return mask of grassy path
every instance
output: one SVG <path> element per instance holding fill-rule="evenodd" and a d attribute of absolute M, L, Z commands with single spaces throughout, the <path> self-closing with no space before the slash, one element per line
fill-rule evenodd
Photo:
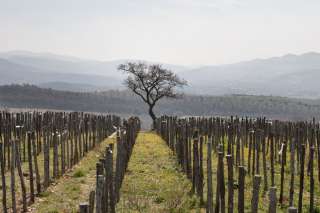
<path fill-rule="evenodd" d="M 120 201 L 117 206 L 117 212 L 151 212 L 155 213 L 166 212 L 197 212 L 198 200 L 188 195 L 191 188 L 191 184 L 183 174 L 182 174 L 174 156 L 165 143 L 160 137 L 153 133 L 147 132 L 141 132 L 138 136 L 128 167 L 121 190 Z"/>
<path fill-rule="evenodd" d="M 46 191 L 42 193 L 40 197 L 36 198 L 35 204 L 30 207 L 30 212 L 45 213 L 66 213 L 77 212 L 79 203 L 82 201 L 88 201 L 89 194 L 91 190 L 95 187 L 96 163 L 103 154 L 107 144 L 115 142 L 115 137 L 113 136 L 105 140 L 88 153 L 85 157 L 81 159 L 79 163 L 73 167 L 73 169 L 69 171 L 62 177 L 49 187 Z"/>

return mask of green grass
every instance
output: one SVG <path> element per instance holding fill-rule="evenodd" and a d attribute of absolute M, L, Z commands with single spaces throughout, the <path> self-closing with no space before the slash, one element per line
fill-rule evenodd
<path fill-rule="evenodd" d="M 74 172 L 73 177 L 78 178 L 85 176 L 85 172 L 81 169 L 78 169 L 78 170 Z"/>
<path fill-rule="evenodd" d="M 165 143 L 160 137 L 153 133 L 143 132 L 138 135 L 137 141 L 134 147 L 133 151 L 121 190 L 120 201 L 117 206 L 117 212 L 152 212 L 156 213 L 161 212 L 192 212 L 198 210 L 198 201 L 195 197 L 191 197 L 189 194 L 191 187 L 190 181 L 184 176 L 176 162 L 175 158 Z"/>

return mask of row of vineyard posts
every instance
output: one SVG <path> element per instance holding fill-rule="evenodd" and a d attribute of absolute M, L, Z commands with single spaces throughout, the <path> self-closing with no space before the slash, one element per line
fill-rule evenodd
<path fill-rule="evenodd" d="M 127 120 L 124 120 L 123 125 L 118 128 L 117 135 L 117 139 L 115 144 L 110 143 L 106 148 L 104 156 L 96 163 L 96 181 L 95 190 L 91 191 L 88 198 L 89 202 L 81 203 L 79 206 L 79 212 L 82 213 L 116 213 L 116 205 L 120 199 L 120 190 L 125 174 L 137 135 L 140 129 L 140 121 L 137 117 L 132 117 Z M 117 147 L 114 149 L 114 145 Z M 114 152 L 115 154 L 115 160 L 114 157 Z"/>
<path fill-rule="evenodd" d="M 287 208 L 287 212 L 315 212 L 316 205 L 320 205 L 319 196 L 315 198 L 315 188 L 320 186 L 320 133 L 319 124 L 315 122 L 297 122 L 270 120 L 263 118 L 250 119 L 233 117 L 229 118 L 209 117 L 194 117 L 182 118 L 163 116 L 156 121 L 156 130 L 175 154 L 182 170 L 192 182 L 192 187 L 191 191 L 199 197 L 201 205 L 206 207 L 206 213 L 231 212 L 235 209 L 240 213 L 248 211 L 245 207 L 250 208 L 249 212 L 255 213 L 259 211 L 259 201 L 264 206 L 268 206 L 268 212 L 275 213 L 278 207 Z M 263 192 L 269 199 L 261 198 L 258 192 Z M 216 157 L 217 167 L 213 168 L 212 161 Z M 252 185 L 245 185 L 246 178 L 250 179 Z M 250 189 L 251 199 L 245 199 L 246 195 Z M 213 188 L 216 188 L 215 201 L 213 201 Z M 204 157 L 204 145 L 207 145 L 207 153 Z M 206 203 L 204 199 L 204 188 L 206 184 Z M 216 186 L 213 186 L 212 178 L 216 178 Z M 303 194 L 307 189 L 308 195 L 304 199 Z M 216 170 L 216 177 L 213 177 L 212 169 Z M 207 164 L 206 172 L 204 169 L 205 157 Z M 285 195 L 284 186 L 289 189 Z M 285 175 L 290 181 L 285 182 Z M 237 206 L 235 206 L 235 199 L 237 199 Z M 223 161 L 226 157 L 226 165 Z M 314 183 L 317 176 L 317 184 Z"/>
<path fill-rule="evenodd" d="M 112 115 L 102 115 L 90 114 L 79 112 L 34 112 L 12 113 L 3 110 L 0 114 L 0 164 L 1 168 L 2 212 L 7 213 L 10 209 L 12 213 L 21 212 L 27 212 L 27 207 L 35 202 L 35 197 L 46 190 L 50 183 L 61 176 L 79 162 L 82 157 L 108 136 L 115 132 L 115 126 L 120 126 L 121 120 L 119 117 Z M 16 172 L 18 175 L 18 183 L 16 183 Z M 10 187 L 6 186 L 10 181 Z M 7 201 L 11 198 L 11 202 Z"/>

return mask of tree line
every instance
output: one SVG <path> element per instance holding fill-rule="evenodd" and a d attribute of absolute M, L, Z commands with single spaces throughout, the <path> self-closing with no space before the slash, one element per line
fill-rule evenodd
<path fill-rule="evenodd" d="M 154 110 L 156 114 L 162 114 L 183 116 L 187 115 L 202 116 L 214 115 L 219 116 L 228 116 L 233 115 L 257 117 L 264 116 L 268 118 L 286 120 L 303 120 L 315 118 L 320 119 L 320 100 L 293 99 L 281 97 L 267 96 L 234 95 L 222 96 L 209 96 L 185 95 L 183 98 L 175 100 L 165 99 L 160 100 L 158 105 L 156 105 Z M 29 85 L 9 85 L 7 86 L 0 86 L 0 107 L 5 108 L 17 108 L 66 110 L 94 112 L 103 112 L 121 114 L 142 115 L 146 115 L 148 111 L 147 106 L 137 97 L 129 91 L 111 91 L 88 93 L 57 91 L 50 89 L 44 89 Z"/>

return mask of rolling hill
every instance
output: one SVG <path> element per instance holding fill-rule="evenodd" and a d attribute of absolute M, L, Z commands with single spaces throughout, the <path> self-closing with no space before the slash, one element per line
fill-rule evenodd
<path fill-rule="evenodd" d="M 163 64 L 164 67 L 172 70 L 188 81 L 189 85 L 186 89 L 186 93 L 197 94 L 217 95 L 234 94 L 263 95 L 270 95 L 303 98 L 320 98 L 320 86 L 317 81 L 320 77 L 320 53 L 311 52 L 300 55 L 289 54 L 284 56 L 264 59 L 258 59 L 231 64 L 210 66 L 202 66 L 195 68 L 170 64 Z M 0 84 L 23 83 L 34 84 L 44 88 L 50 88 L 62 90 L 79 91 L 85 91 L 89 92 L 98 90 L 115 89 L 121 89 L 124 77 L 121 72 L 117 71 L 117 66 L 129 60 L 100 61 L 81 59 L 76 57 L 57 55 L 49 53 L 35 53 L 23 51 L 12 51 L 14 52 L 0 53 Z"/>
<path fill-rule="evenodd" d="M 187 71 L 180 74 L 186 79 L 189 79 L 191 88 L 196 88 L 194 92 L 204 94 L 230 94 L 234 93 L 272 95 L 277 95 L 291 97 L 318 98 L 320 97 L 320 87 L 317 82 L 320 76 L 320 54 L 311 52 L 300 55 L 293 55 L 291 54 L 280 57 L 275 57 L 267 59 L 259 59 L 233 64 L 217 66 L 209 66 Z"/>

